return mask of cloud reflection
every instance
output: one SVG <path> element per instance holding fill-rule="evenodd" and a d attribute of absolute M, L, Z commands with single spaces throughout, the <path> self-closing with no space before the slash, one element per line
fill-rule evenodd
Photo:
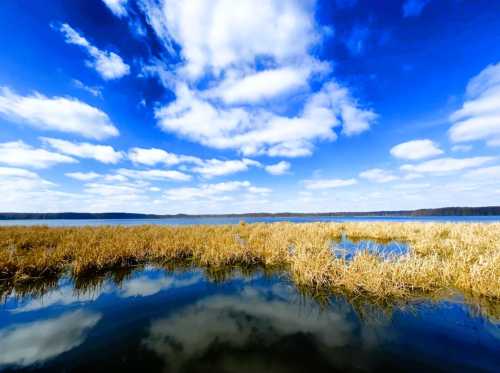
<path fill-rule="evenodd" d="M 89 330 L 96 325 L 101 318 L 101 314 L 93 312 L 79 310 L 73 312 L 67 313 L 55 318 L 39 321 L 14 325 L 0 330 L 0 366 L 5 365 L 13 365 L 26 366 L 37 363 L 41 363 L 57 356 L 78 346 L 83 343 Z"/>
<path fill-rule="evenodd" d="M 93 292 L 89 292 L 81 294 L 76 294 L 72 286 L 69 284 L 58 289 L 50 291 L 40 297 L 35 297 L 23 302 L 15 308 L 9 309 L 9 312 L 14 313 L 19 313 L 35 311 L 58 305 L 67 306 L 77 303 L 83 303 L 97 299 L 107 289 L 101 289 L 101 291 Z"/>
<path fill-rule="evenodd" d="M 324 348 L 334 348 L 348 345 L 353 339 L 353 323 L 349 321 L 349 307 L 340 307 L 335 310 L 321 311 L 318 306 L 307 300 L 297 303 L 290 300 L 292 292 L 288 286 L 276 285 L 266 291 L 247 287 L 238 295 L 217 295 L 202 300 L 168 317 L 152 322 L 148 337 L 142 342 L 146 347 L 154 351 L 168 363 L 171 369 L 179 369 L 185 362 L 202 357 L 218 345 L 230 346 L 230 348 L 243 349 L 257 340 L 263 347 L 270 346 L 286 338 L 292 338 L 297 335 L 310 337 Z"/>
<path fill-rule="evenodd" d="M 192 273 L 188 278 L 180 278 L 174 275 L 170 276 L 151 277 L 146 271 L 145 274 L 127 281 L 123 285 L 119 294 L 119 296 L 125 298 L 139 296 L 150 296 L 165 290 L 170 289 L 186 287 L 197 283 L 203 279 L 201 273 L 197 272 Z"/>

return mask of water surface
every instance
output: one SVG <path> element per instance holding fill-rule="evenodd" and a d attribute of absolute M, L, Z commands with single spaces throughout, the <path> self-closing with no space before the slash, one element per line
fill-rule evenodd
<path fill-rule="evenodd" d="M 220 274 L 188 269 L 170 272 L 154 267 L 144 267 L 128 273 L 116 273 L 75 283 L 65 277 L 60 279 L 42 297 L 10 294 L 0 309 L 0 369 L 9 372 L 26 371 L 37 372 L 274 372 L 397 371 L 497 371 L 500 364 L 500 325 L 493 316 L 482 316 L 457 298 L 431 302 L 423 300 L 410 305 L 385 307 L 337 296 L 322 302 L 300 293 L 283 273 L 265 274 L 260 271 L 244 274 L 240 271 Z"/>
<path fill-rule="evenodd" d="M 322 217 L 314 217 L 292 216 L 290 217 L 199 217 L 170 218 L 160 219 L 40 219 L 18 220 L 0 220 L 0 226 L 27 225 L 69 226 L 84 226 L 88 225 L 92 226 L 107 225 L 142 225 L 146 224 L 161 225 L 179 225 L 218 224 L 237 224 L 242 221 L 250 223 L 263 222 L 293 222 L 297 223 L 316 222 L 478 222 L 487 223 L 500 222 L 500 216 L 423 216 L 419 217 L 411 216 L 400 216 L 396 217 L 380 216 L 362 216 L 358 217 L 348 216 Z"/>

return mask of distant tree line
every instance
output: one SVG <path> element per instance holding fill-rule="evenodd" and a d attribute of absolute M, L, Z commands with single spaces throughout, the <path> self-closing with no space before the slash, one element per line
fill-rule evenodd
<path fill-rule="evenodd" d="M 0 212 L 0 219 L 5 220 L 38 219 L 157 219 L 180 218 L 221 217 L 290 217 L 294 216 L 305 217 L 329 217 L 352 216 L 500 216 L 500 206 L 490 206 L 488 207 L 452 207 L 429 209 L 386 211 L 347 212 L 307 213 L 296 213 L 292 212 L 278 213 L 258 213 L 236 214 L 206 214 L 202 215 L 174 214 L 167 215 L 113 212 L 105 213 L 82 213 L 72 212 L 50 213 L 18 213 Z"/>

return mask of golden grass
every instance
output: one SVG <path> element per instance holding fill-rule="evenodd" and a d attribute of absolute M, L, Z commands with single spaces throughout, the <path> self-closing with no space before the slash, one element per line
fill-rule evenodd
<path fill-rule="evenodd" d="M 250 267 L 258 265 L 267 268 L 279 267 L 288 271 L 292 280 L 299 286 L 319 291 L 339 291 L 379 298 L 406 298 L 427 294 L 435 294 L 448 290 L 457 290 L 468 296 L 483 297 L 493 300 L 500 299 L 500 224 L 438 223 L 380 223 L 268 223 L 210 226 L 203 225 L 179 227 L 161 226 L 139 226 L 133 227 L 111 226 L 67 228 L 31 227 L 0 227 L 0 278 L 11 283 L 18 283 L 40 277 L 56 276 L 69 270 L 76 277 L 115 268 L 150 262 L 166 264 L 180 262 L 207 268 L 212 273 L 233 266 Z M 386 259 L 368 252 L 360 252 L 350 261 L 334 256 L 332 246 L 343 234 L 351 239 L 398 240 L 411 245 L 408 255 Z"/>

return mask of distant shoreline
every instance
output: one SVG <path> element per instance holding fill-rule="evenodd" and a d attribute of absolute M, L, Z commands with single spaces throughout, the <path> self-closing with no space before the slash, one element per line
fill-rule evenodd
<path fill-rule="evenodd" d="M 500 216 L 500 206 L 488 206 L 486 207 L 451 207 L 428 209 L 385 211 L 351 212 L 302 213 L 287 212 L 279 213 L 253 213 L 231 214 L 164 214 L 166 215 L 156 214 L 126 213 L 121 212 L 93 213 L 64 212 L 58 213 L 20 213 L 0 212 L 0 220 L 28 220 L 32 219 L 41 220 L 68 219 L 165 219 L 192 218 L 229 218 L 233 217 L 237 218 L 266 217 L 278 217 L 369 217 L 395 217 L 438 216 Z"/>

